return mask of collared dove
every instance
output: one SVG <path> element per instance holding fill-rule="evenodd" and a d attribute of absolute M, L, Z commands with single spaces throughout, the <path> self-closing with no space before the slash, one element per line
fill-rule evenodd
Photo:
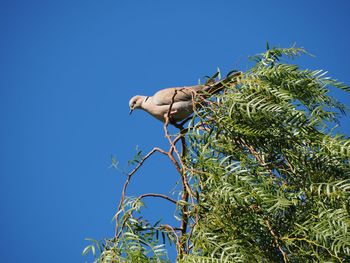
<path fill-rule="evenodd" d="M 220 91 L 229 84 L 236 83 L 237 77 L 241 75 L 241 72 L 236 72 L 224 79 L 211 84 L 191 86 L 177 87 L 168 88 L 160 90 L 152 96 L 146 96 L 138 95 L 131 98 L 129 102 L 130 114 L 136 109 L 141 109 L 147 112 L 160 121 L 165 122 L 167 118 L 170 107 L 171 105 L 170 122 L 172 123 L 184 120 L 193 113 L 193 98 L 198 94 L 205 96 L 209 96 Z"/>

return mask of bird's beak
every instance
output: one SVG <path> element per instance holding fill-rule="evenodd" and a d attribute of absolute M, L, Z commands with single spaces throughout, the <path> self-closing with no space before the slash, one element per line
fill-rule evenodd
<path fill-rule="evenodd" d="M 130 108 L 129 115 L 131 115 L 134 109 Z"/>

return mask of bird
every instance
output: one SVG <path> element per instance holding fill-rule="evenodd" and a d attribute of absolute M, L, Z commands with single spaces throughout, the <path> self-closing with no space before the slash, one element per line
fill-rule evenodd
<path fill-rule="evenodd" d="M 137 95 L 131 98 L 129 102 L 130 114 L 136 109 L 142 109 L 157 119 L 164 123 L 168 121 L 172 124 L 185 120 L 194 112 L 194 100 L 195 96 L 200 95 L 204 97 L 210 96 L 224 89 L 227 85 L 237 82 L 237 78 L 241 75 L 241 72 L 233 71 L 224 79 L 214 82 L 215 75 L 204 85 L 165 88 L 158 91 L 152 96 Z"/>

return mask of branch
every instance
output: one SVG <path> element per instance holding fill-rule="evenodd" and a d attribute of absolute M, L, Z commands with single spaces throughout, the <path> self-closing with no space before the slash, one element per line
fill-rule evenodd
<path fill-rule="evenodd" d="M 192 198 L 193 196 L 192 191 L 187 181 L 185 167 L 183 160 L 186 154 L 186 143 L 184 135 L 188 132 L 183 127 L 183 123 L 179 124 L 174 124 L 180 131 L 180 135 L 172 141 L 167 128 L 170 118 L 171 109 L 173 105 L 177 92 L 176 88 L 167 114 L 165 117 L 165 122 L 163 127 L 164 129 L 165 135 L 168 140 L 171 147 L 170 148 L 168 154 L 169 159 L 173 162 L 177 170 L 181 177 L 183 189 L 182 190 L 182 195 L 181 200 L 185 202 L 185 205 L 182 206 L 181 213 L 182 215 L 180 228 L 181 230 L 181 237 L 179 241 L 178 252 L 178 258 L 181 259 L 186 252 L 187 254 L 187 247 L 186 249 L 187 242 L 181 239 L 184 238 L 187 233 L 188 217 L 188 206 L 187 204 L 190 193 Z M 182 154 L 180 155 L 175 145 L 175 143 L 181 138 L 182 146 Z M 174 152 L 177 157 L 178 162 L 173 155 Z"/>
<path fill-rule="evenodd" d="M 141 199 L 145 197 L 157 197 L 165 199 L 175 204 L 177 204 L 177 201 L 167 196 L 162 194 L 152 193 L 145 193 L 147 194 L 143 194 L 138 197 L 138 199 Z"/>
<path fill-rule="evenodd" d="M 167 155 L 167 152 L 157 147 L 156 147 L 150 151 L 146 156 L 144 156 L 137 166 L 128 174 L 122 190 L 121 198 L 120 202 L 118 206 L 118 214 L 121 209 L 125 199 L 125 196 L 126 190 L 129 184 L 132 177 L 138 170 L 141 167 L 145 160 L 146 160 L 157 151 L 163 154 Z M 118 218 L 116 218 L 116 223 L 115 234 L 117 238 L 120 234 L 120 231 L 118 234 L 118 230 L 120 226 Z"/>
<path fill-rule="evenodd" d="M 185 167 L 182 163 L 183 167 L 183 172 L 182 177 L 183 189 L 182 200 L 186 202 L 187 204 L 189 197 L 190 193 L 192 198 L 193 198 L 191 189 L 188 185 L 188 184 L 186 176 L 184 169 Z M 182 219 L 180 228 L 182 229 L 181 232 L 181 237 L 185 237 L 185 236 L 187 232 L 187 227 L 189 218 L 188 217 L 188 205 L 184 205 L 182 208 Z M 186 155 L 187 151 L 186 146 L 185 136 L 186 130 L 185 133 L 183 128 L 182 130 L 180 130 L 182 146 L 182 154 L 181 158 L 184 159 Z M 183 254 L 188 252 L 188 242 L 183 240 L 181 240 L 181 245 L 178 258 L 180 258 L 181 259 Z"/>
<path fill-rule="evenodd" d="M 177 251 L 179 251 L 181 246 L 181 244 L 179 240 L 178 234 L 176 232 L 177 229 L 171 226 L 166 224 L 164 226 L 163 224 L 159 226 L 163 227 L 167 230 L 171 230 L 174 235 L 176 239 L 176 243 Z"/>
<path fill-rule="evenodd" d="M 283 261 L 286 263 L 289 261 L 287 254 L 283 249 L 280 243 L 281 243 L 282 240 L 276 232 L 272 227 L 270 222 L 269 221 L 266 216 L 263 216 L 263 220 L 266 226 L 270 232 L 274 240 L 275 245 L 277 246 L 283 257 Z M 254 204 L 249 207 L 253 210 L 253 212 L 259 215 L 263 214 L 264 212 L 262 208 L 258 205 Z"/>
<path fill-rule="evenodd" d="M 167 114 L 165 118 L 165 122 L 166 126 L 168 125 L 168 121 L 172 119 L 170 119 L 171 117 L 171 110 L 173 105 L 175 101 L 175 98 L 177 94 L 177 90 L 175 87 L 174 93 L 173 97 L 172 95 L 171 103 L 168 110 Z"/>
<path fill-rule="evenodd" d="M 238 139 L 239 143 L 248 149 L 253 156 L 254 156 L 261 166 L 267 168 L 268 171 L 271 178 L 275 177 L 274 176 L 274 175 L 268 164 L 266 163 L 256 150 L 252 146 L 247 144 L 243 139 Z"/>
<path fill-rule="evenodd" d="M 289 261 L 288 258 L 287 254 L 282 248 L 279 241 L 280 241 L 280 237 L 276 234 L 272 227 L 270 223 L 266 218 L 264 221 L 264 222 L 269 230 L 274 239 L 274 241 L 276 245 L 282 254 L 284 262 L 287 263 Z"/>

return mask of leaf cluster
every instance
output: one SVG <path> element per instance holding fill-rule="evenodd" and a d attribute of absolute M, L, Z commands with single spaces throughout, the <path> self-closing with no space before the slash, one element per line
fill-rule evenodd
<path fill-rule="evenodd" d="M 189 154 L 186 163 L 190 172 L 189 176 L 197 182 L 198 204 L 194 213 L 197 218 L 192 226 L 193 255 L 197 255 L 199 260 L 206 257 L 237 262 L 348 262 L 350 258 L 350 219 L 349 215 L 350 177 L 350 140 L 334 131 L 340 116 L 347 109 L 344 105 L 329 95 L 329 91 L 335 88 L 350 91 L 347 86 L 329 77 L 321 70 L 304 70 L 295 65 L 283 62 L 283 57 L 291 58 L 307 52 L 300 48 L 292 47 L 287 49 L 279 48 L 269 49 L 264 53 L 253 58 L 256 62 L 255 66 L 241 76 L 238 84 L 228 85 L 225 92 L 205 104 L 199 101 L 201 107 L 196 113 L 195 125 L 189 136 Z"/>

